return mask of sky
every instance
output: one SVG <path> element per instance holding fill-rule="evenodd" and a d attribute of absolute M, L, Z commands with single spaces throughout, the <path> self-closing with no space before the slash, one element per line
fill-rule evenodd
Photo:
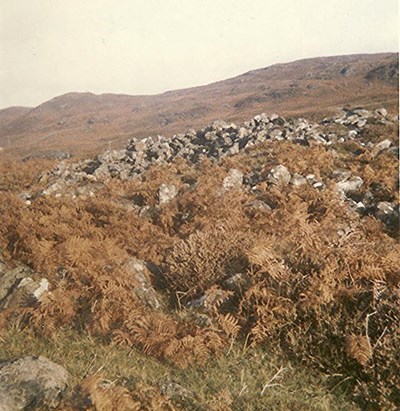
<path fill-rule="evenodd" d="M 170 90 L 206 84 L 238 75 L 250 70 L 309 57 L 380 52 L 397 52 L 399 43 L 398 24 L 398 0 L 67 0 L 0 0 L 0 109 L 11 106 L 36 106 L 56 96 L 70 92 L 141 94 L 155 94 Z"/>

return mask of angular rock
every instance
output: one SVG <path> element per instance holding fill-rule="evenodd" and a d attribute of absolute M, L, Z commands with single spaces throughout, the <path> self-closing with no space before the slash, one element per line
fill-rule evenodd
<path fill-rule="evenodd" d="M 153 287 L 150 280 L 150 273 L 144 261 L 137 259 L 133 258 L 125 263 L 125 269 L 128 273 L 134 277 L 138 285 L 134 291 L 138 298 L 145 304 L 153 309 L 160 309 L 162 305 L 161 299 Z"/>
<path fill-rule="evenodd" d="M 288 185 L 291 179 L 291 175 L 287 168 L 286 167 L 282 165 L 278 165 L 272 169 L 271 170 L 268 176 L 268 181 L 274 184 L 279 185 Z"/>
<path fill-rule="evenodd" d="M 9 300 L 12 295 L 18 287 L 21 282 L 24 278 L 28 278 L 32 275 L 33 271 L 27 266 L 21 265 L 16 268 L 12 269 L 8 269 L 5 263 L 0 260 L 0 309 L 4 303 Z"/>
<path fill-rule="evenodd" d="M 354 139 L 358 134 L 359 133 L 355 130 L 351 130 L 348 132 L 348 136 L 350 139 Z"/>
<path fill-rule="evenodd" d="M 363 118 L 364 119 L 361 119 L 356 123 L 357 127 L 361 128 L 365 126 L 367 122 L 367 120 Z"/>
<path fill-rule="evenodd" d="M 123 160 L 125 158 L 126 154 L 126 150 L 107 150 L 96 158 L 102 163 L 110 163 Z"/>
<path fill-rule="evenodd" d="M 248 129 L 244 127 L 240 127 L 237 134 L 238 138 L 241 139 L 248 136 L 250 133 Z"/>
<path fill-rule="evenodd" d="M 375 145 L 375 147 L 373 148 L 371 153 L 373 157 L 377 156 L 380 153 L 385 150 L 389 149 L 392 143 L 391 142 L 389 139 L 386 139 L 382 141 Z"/>
<path fill-rule="evenodd" d="M 66 393 L 71 376 L 64 368 L 59 365 L 52 362 L 46 358 L 41 356 L 37 357 L 24 357 L 17 360 L 4 362 L 0 363 L 0 411 L 16 411 L 32 409 L 32 407 L 47 407 L 56 408 L 65 393 Z"/>
<path fill-rule="evenodd" d="M 230 128 L 230 126 L 225 121 L 221 120 L 217 120 L 212 123 L 211 128 L 214 130 L 224 130 Z"/>
<path fill-rule="evenodd" d="M 94 171 L 93 175 L 98 179 L 103 180 L 107 180 L 111 178 L 110 170 L 109 168 L 109 164 L 105 163 L 103 163 Z"/>
<path fill-rule="evenodd" d="M 235 143 L 233 146 L 228 149 L 228 153 L 231 155 L 234 155 L 239 153 L 239 143 Z"/>
<path fill-rule="evenodd" d="M 261 200 L 257 199 L 247 205 L 247 207 L 251 210 L 261 212 L 270 213 L 272 210 L 272 208 L 265 202 Z"/>
<path fill-rule="evenodd" d="M 273 129 L 269 134 L 269 135 L 272 140 L 283 140 L 282 134 L 282 130 L 278 129 Z"/>
<path fill-rule="evenodd" d="M 296 173 L 295 172 L 291 178 L 290 183 L 291 184 L 296 187 L 299 187 L 303 185 L 307 184 L 307 179 L 299 174 Z"/>
<path fill-rule="evenodd" d="M 386 109 L 385 108 L 381 108 L 376 110 L 375 109 L 375 113 L 380 116 L 385 117 L 386 117 L 388 113 Z"/>
<path fill-rule="evenodd" d="M 321 182 L 317 181 L 313 183 L 312 186 L 314 188 L 319 190 L 323 190 L 325 187 L 325 185 Z"/>
<path fill-rule="evenodd" d="M 363 179 L 362 178 L 357 176 L 354 176 L 344 181 L 341 181 L 336 184 L 336 186 L 338 190 L 345 194 L 353 192 L 358 190 L 364 183 Z"/>
<path fill-rule="evenodd" d="M 392 203 L 384 201 L 383 202 L 379 202 L 376 207 L 376 211 L 375 214 L 377 218 L 383 222 L 388 225 L 396 225 L 397 223 L 397 227 L 399 230 L 399 206 L 397 206 L 393 203 Z"/>
<path fill-rule="evenodd" d="M 40 300 L 41 296 L 49 290 L 49 284 L 48 280 L 44 278 L 39 281 L 36 281 L 29 277 L 24 277 L 19 283 L 12 291 L 9 295 L 0 302 L 0 309 L 4 309 L 12 307 L 16 307 L 29 306 Z"/>

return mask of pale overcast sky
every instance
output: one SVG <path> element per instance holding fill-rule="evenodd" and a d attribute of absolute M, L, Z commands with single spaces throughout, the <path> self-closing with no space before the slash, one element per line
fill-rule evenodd
<path fill-rule="evenodd" d="M 55 96 L 72 91 L 90 91 L 96 93 L 152 94 L 174 89 L 206 84 L 231 77 L 253 69 L 309 57 L 347 54 L 398 51 L 398 0 L 0 0 L 0 108 L 16 105 L 35 106 Z"/>

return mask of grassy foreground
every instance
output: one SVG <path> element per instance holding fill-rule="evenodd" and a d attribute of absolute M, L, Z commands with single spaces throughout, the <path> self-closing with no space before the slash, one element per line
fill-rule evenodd
<path fill-rule="evenodd" d="M 332 378 L 316 374 L 305 368 L 290 363 L 269 354 L 265 350 L 259 349 L 243 350 L 243 347 L 235 343 L 220 357 L 209 362 L 203 367 L 193 367 L 183 370 L 165 362 L 146 356 L 136 349 L 131 350 L 115 345 L 106 345 L 92 337 L 65 330 L 59 331 L 52 339 L 38 338 L 29 330 L 22 330 L 16 326 L 4 333 L 0 341 L 0 360 L 27 355 L 42 355 L 66 367 L 73 377 L 73 383 L 76 390 L 86 375 L 100 372 L 107 379 L 132 391 L 139 383 L 160 388 L 169 383 L 179 384 L 188 391 L 184 394 L 176 395 L 171 401 L 180 409 L 196 410 L 221 409 L 245 410 L 355 410 L 360 409 L 345 399 L 346 382 L 341 383 L 340 376 L 334 389 L 328 389 L 328 384 L 332 385 Z"/>

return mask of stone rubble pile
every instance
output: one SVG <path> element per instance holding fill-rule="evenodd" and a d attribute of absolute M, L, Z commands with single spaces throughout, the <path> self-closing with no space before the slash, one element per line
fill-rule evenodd
<path fill-rule="evenodd" d="M 163 136 L 155 136 L 142 139 L 132 139 L 124 150 L 109 150 L 92 160 L 86 160 L 73 164 L 61 163 L 47 178 L 54 181 L 43 194 L 45 195 L 58 194 L 64 191 L 71 181 L 91 182 L 102 181 L 112 178 L 117 178 L 124 180 L 139 175 L 153 165 L 169 163 L 176 158 L 180 157 L 194 163 L 206 158 L 218 160 L 226 156 L 237 154 L 248 148 L 267 141 L 289 141 L 307 146 L 317 144 L 328 145 L 356 139 L 358 134 L 371 122 L 378 122 L 384 124 L 391 124 L 396 120 L 387 114 L 385 109 L 370 111 L 363 109 L 345 110 L 343 116 L 331 118 L 326 118 L 320 123 L 311 122 L 302 118 L 287 120 L 283 117 L 274 114 L 269 117 L 265 114 L 257 115 L 250 121 L 239 126 L 219 120 L 198 131 L 190 130 L 185 133 L 175 135 L 169 139 Z M 326 131 L 326 125 L 343 125 L 348 132 L 340 135 Z M 390 140 L 378 144 L 376 148 L 377 152 L 389 148 Z M 81 193 L 76 194 L 91 194 L 86 192 Z M 374 143 L 369 143 L 370 148 Z"/>
<path fill-rule="evenodd" d="M 305 146 L 310 146 L 318 144 L 334 149 L 340 144 L 349 141 L 358 141 L 360 148 L 367 147 L 374 157 L 385 151 L 391 151 L 393 155 L 398 155 L 398 148 L 387 139 L 376 144 L 363 138 L 363 131 L 370 124 L 390 125 L 399 120 L 397 117 L 390 116 L 384 108 L 372 111 L 361 108 L 343 109 L 343 115 L 323 119 L 319 124 L 302 118 L 286 120 L 283 116 L 260 114 L 239 126 L 219 120 L 198 131 L 192 130 L 182 134 L 178 134 L 169 139 L 159 136 L 131 140 L 124 150 L 109 150 L 95 158 L 71 164 L 62 162 L 53 170 L 42 177 L 48 188 L 34 196 L 28 193 L 21 193 L 21 197 L 29 204 L 35 197 L 44 195 L 82 197 L 95 196 L 96 191 L 109 179 L 117 178 L 123 181 L 140 176 L 152 165 L 167 164 L 177 158 L 183 158 L 192 163 L 196 163 L 206 158 L 216 161 L 224 157 L 237 154 L 261 143 L 272 141 L 287 141 Z M 353 201 L 352 196 L 364 183 L 359 176 L 352 176 L 348 170 L 336 170 L 332 177 L 337 183 L 337 190 L 351 206 L 361 213 L 372 212 L 383 221 L 391 221 L 398 216 L 398 207 L 391 203 L 386 208 L 369 198 Z M 290 184 L 297 187 L 307 184 L 318 190 L 325 190 L 325 183 L 316 179 L 314 175 L 305 175 L 293 174 L 283 165 L 277 165 L 270 171 L 266 181 L 271 184 L 284 185 Z M 248 189 L 254 189 L 262 179 L 256 171 L 244 177 L 239 170 L 231 170 L 223 183 L 222 192 L 243 186 Z M 179 194 L 175 186 L 163 184 L 159 189 L 159 199 L 160 205 L 166 204 Z M 144 206 L 140 211 L 142 216 L 148 216 L 150 211 Z M 393 212 L 388 211 L 391 206 Z"/>

